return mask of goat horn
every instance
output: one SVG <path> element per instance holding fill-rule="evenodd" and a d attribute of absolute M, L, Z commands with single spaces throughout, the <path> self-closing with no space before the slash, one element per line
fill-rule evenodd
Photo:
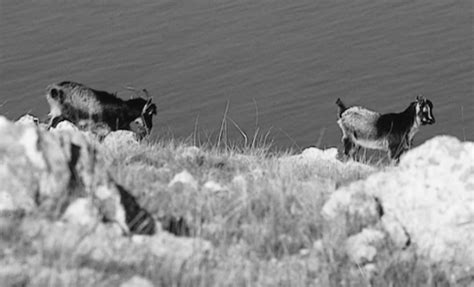
<path fill-rule="evenodd" d="M 153 97 L 150 95 L 147 89 L 142 89 L 142 91 L 145 96 L 145 98 L 149 99 L 147 100 L 152 100 Z"/>
<path fill-rule="evenodd" d="M 125 86 L 125 90 L 126 89 L 130 91 L 133 91 L 135 94 L 133 98 L 137 97 L 139 92 L 140 91 L 136 88 L 131 86 Z"/>

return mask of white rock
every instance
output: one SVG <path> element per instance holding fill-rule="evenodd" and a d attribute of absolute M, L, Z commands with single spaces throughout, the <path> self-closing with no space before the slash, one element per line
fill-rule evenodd
<path fill-rule="evenodd" d="M 29 114 L 25 114 L 16 121 L 15 124 L 24 125 L 29 125 L 36 126 L 39 124 L 39 120 L 38 118 L 34 116 Z"/>
<path fill-rule="evenodd" d="M 0 213 L 3 211 L 12 211 L 16 209 L 16 206 L 12 196 L 9 192 L 4 191 L 0 190 Z"/>
<path fill-rule="evenodd" d="M 200 155 L 201 154 L 201 150 L 198 147 L 194 146 L 188 146 L 190 147 L 185 147 L 181 154 L 183 157 L 192 159 Z"/>
<path fill-rule="evenodd" d="M 179 183 L 185 186 L 188 186 L 194 189 L 197 189 L 198 185 L 198 183 L 192 175 L 186 170 L 183 171 L 175 175 L 169 184 L 169 187 L 171 187 Z"/>
<path fill-rule="evenodd" d="M 364 264 L 373 261 L 375 256 L 377 253 L 377 246 L 381 244 L 384 239 L 384 234 L 380 231 L 372 229 L 363 229 L 361 232 L 348 238 L 345 245 L 346 252 L 349 257 L 351 261 L 357 264 Z"/>
<path fill-rule="evenodd" d="M 396 219 L 401 226 L 391 225 L 388 219 L 383 224 L 391 238 L 401 246 L 405 240 L 402 234 L 402 228 L 406 231 L 420 254 L 429 258 L 435 262 L 447 262 L 451 265 L 468 266 L 474 270 L 474 225 L 474 142 L 461 142 L 454 137 L 440 136 L 429 140 L 423 144 L 409 151 L 402 157 L 399 165 L 371 175 L 366 179 L 340 189 L 329 199 L 323 209 L 323 214 L 327 216 L 334 216 L 349 209 L 358 208 L 363 202 L 363 195 L 373 196 L 379 199 L 383 207 L 385 216 Z"/>
<path fill-rule="evenodd" d="M 135 133 L 131 131 L 121 130 L 117 130 L 119 131 L 114 131 L 109 133 L 104 139 L 102 143 L 105 147 L 111 148 L 119 146 L 126 146 L 128 145 L 135 146 L 139 144 L 139 142 Z"/>
<path fill-rule="evenodd" d="M 46 168 L 46 164 L 42 152 L 38 148 L 39 137 L 39 133 L 37 129 L 30 127 L 24 129 L 22 134 L 18 142 L 19 144 L 23 146 L 26 155 L 33 165 L 41 169 Z"/>
<path fill-rule="evenodd" d="M 71 122 L 69 121 L 60 121 L 55 127 L 50 129 L 50 132 L 67 131 L 79 131 L 78 127 Z"/>
<path fill-rule="evenodd" d="M 121 203 L 121 195 L 127 192 L 121 190 L 107 172 L 105 160 L 96 148 L 81 131 L 67 129 L 63 130 L 57 129 L 50 133 L 30 125 L 17 125 L 0 116 L 0 180 L 0 191 L 8 193 L 13 202 L 13 208 L 30 211 L 39 205 L 43 211 L 54 212 L 58 211 L 58 203 L 64 202 L 63 198 L 69 196 L 75 198 L 84 194 L 94 198 L 102 216 L 111 221 L 117 222 L 124 231 L 128 232 L 125 211 Z M 66 212 L 65 219 L 81 224 L 87 224 L 92 221 L 94 211 L 88 210 L 88 203 L 79 200 Z M 12 205 L 10 201 L 4 200 L 4 204 Z M 64 193 L 68 191 L 74 191 L 73 195 Z M 7 194 L 2 196 L 7 198 Z"/>
<path fill-rule="evenodd" d="M 331 161 L 332 160 L 336 160 L 337 154 L 338 153 L 337 148 L 331 148 L 323 150 L 313 147 L 308 148 L 304 149 L 300 156 L 303 160 L 327 160 Z"/>
<path fill-rule="evenodd" d="M 343 220 L 348 217 L 351 218 L 356 218 L 360 223 L 364 222 L 367 224 L 377 222 L 379 218 L 379 214 L 377 202 L 375 200 L 372 196 L 363 192 L 349 190 L 343 189 L 339 189 L 332 194 L 330 198 L 325 204 L 321 212 L 322 216 L 328 221 L 339 220 L 342 215 Z"/>
<path fill-rule="evenodd" d="M 232 180 L 231 184 L 235 189 L 240 191 L 244 194 L 248 193 L 247 192 L 247 188 L 248 184 L 246 178 L 242 175 L 236 175 Z"/>
<path fill-rule="evenodd" d="M 166 257 L 173 253 L 173 257 L 183 259 L 187 259 L 191 258 L 196 255 L 201 254 L 212 251 L 212 246 L 210 242 L 198 238 L 194 238 L 178 237 L 166 232 L 161 232 L 156 236 L 148 237 L 147 247 L 149 247 L 152 254 L 157 257 L 160 258 Z"/>
<path fill-rule="evenodd" d="M 96 206 L 95 206 L 90 198 L 78 198 L 68 206 L 62 217 L 63 220 L 69 223 L 92 227 L 100 222 L 99 216 L 99 212 Z"/>
<path fill-rule="evenodd" d="M 136 276 L 134 276 L 125 282 L 120 285 L 120 287 L 152 287 L 154 286 L 149 280 L 139 276 L 134 275 Z"/>
<path fill-rule="evenodd" d="M 392 216 L 388 214 L 383 216 L 381 220 L 383 229 L 387 232 L 392 240 L 392 241 L 398 248 L 402 249 L 406 247 L 410 244 L 411 239 L 403 226 L 398 219 L 392 217 Z"/>
<path fill-rule="evenodd" d="M 216 192 L 223 191 L 224 189 L 220 184 L 214 181 L 210 180 L 211 181 L 207 181 L 204 185 L 203 188 L 211 192 Z"/>

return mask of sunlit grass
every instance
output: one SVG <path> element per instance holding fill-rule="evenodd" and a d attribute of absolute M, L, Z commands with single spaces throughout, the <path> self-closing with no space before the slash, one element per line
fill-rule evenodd
<path fill-rule="evenodd" d="M 100 236 L 91 231 L 90 235 L 81 231 L 59 232 L 53 227 L 40 228 L 35 235 L 26 236 L 25 232 L 33 227 L 42 214 L 36 214 L 21 223 L 9 227 L 8 236 L 2 235 L 2 245 L 8 254 L 2 263 L 14 262 L 27 267 L 26 277 L 19 277 L 20 284 L 38 286 L 116 286 L 136 274 L 150 280 L 157 286 L 450 286 L 449 277 L 438 268 L 415 256 L 415 246 L 407 250 L 399 250 L 387 243 L 375 264 L 376 274 L 369 274 L 368 268 L 352 264 L 343 252 L 343 247 L 333 240 L 332 233 L 339 232 L 342 239 L 353 234 L 355 226 L 329 226 L 321 215 L 321 209 L 330 196 L 338 187 L 364 178 L 385 167 L 380 161 L 370 167 L 350 162 L 345 164 L 335 160 L 303 160 L 291 151 L 274 151 L 265 136 L 259 137 L 257 132 L 252 138 L 241 132 L 246 144 L 238 146 L 228 142 L 223 128 L 217 143 L 195 141 L 192 137 L 188 141 L 166 140 L 129 145 L 119 144 L 103 148 L 102 154 L 112 177 L 134 195 L 140 203 L 156 218 L 169 214 L 182 217 L 188 222 L 192 237 L 210 241 L 213 250 L 211 254 L 176 268 L 148 255 L 119 234 L 102 232 Z M 93 247 L 90 254 L 81 251 L 82 246 L 108 244 L 131 247 L 127 250 L 117 249 L 108 262 L 96 261 Z M 174 176 L 183 171 L 189 172 L 197 183 L 197 188 L 185 184 L 169 185 Z M 208 182 L 212 182 L 220 188 L 209 188 Z M 42 227 L 46 219 L 37 223 Z"/>

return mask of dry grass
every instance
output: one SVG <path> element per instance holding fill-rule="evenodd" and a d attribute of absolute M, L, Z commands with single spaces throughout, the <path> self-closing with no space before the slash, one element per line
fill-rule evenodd
<path fill-rule="evenodd" d="M 372 171 L 349 165 L 337 165 L 329 161 L 303 162 L 291 159 L 291 152 L 272 151 L 264 136 L 258 139 L 258 133 L 250 139 L 246 136 L 243 148 L 228 144 L 225 138 L 225 122 L 223 124 L 218 145 L 202 144 L 198 150 L 189 147 L 194 140 L 188 142 L 162 141 L 131 146 L 118 145 L 107 150 L 104 155 L 113 177 L 136 196 L 139 202 L 157 218 L 167 214 L 184 217 L 189 224 L 192 236 L 202 238 L 212 243 L 213 249 L 212 255 L 197 262 L 190 262 L 178 270 L 170 270 L 161 262 L 146 257 L 121 262 L 99 263 L 86 256 L 79 257 L 59 247 L 56 252 L 25 240 L 19 227 L 12 226 L 7 236 L 2 234 L 1 244 L 4 248 L 2 265 L 8 265 L 10 261 L 29 265 L 29 276 L 12 279 L 16 286 L 83 286 L 87 285 L 106 286 L 116 286 L 136 273 L 149 279 L 157 286 L 450 286 L 449 278 L 438 268 L 415 256 L 415 247 L 405 250 L 399 250 L 387 243 L 375 262 L 377 273 L 371 276 L 367 268 L 350 263 L 341 248 L 331 240 L 329 230 L 335 229 L 322 219 L 320 211 L 329 196 L 338 186 L 367 177 Z M 197 180 L 197 189 L 185 184 L 169 185 L 172 178 L 185 169 Z M 220 185 L 220 189 L 206 188 L 206 184 L 211 181 Z M 341 232 L 348 237 L 350 228 L 340 227 Z M 44 235 L 38 242 L 48 242 Z"/>

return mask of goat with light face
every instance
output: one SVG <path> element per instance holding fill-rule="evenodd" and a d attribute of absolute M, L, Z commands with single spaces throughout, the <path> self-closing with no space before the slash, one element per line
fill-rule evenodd
<path fill-rule="evenodd" d="M 53 127 L 62 120 L 68 120 L 79 126 L 85 122 L 91 122 L 97 124 L 104 124 L 109 127 L 111 131 L 120 130 L 133 130 L 141 137 L 150 134 L 152 127 L 152 118 L 157 112 L 156 105 L 151 102 L 152 99 L 135 98 L 128 100 L 122 100 L 115 95 L 107 92 L 93 89 L 79 83 L 66 81 L 59 83 L 50 85 L 47 89 L 47 100 L 50 106 L 50 120 L 49 127 Z M 143 91 L 148 96 L 146 90 Z M 139 126 L 134 128 L 134 124 Z"/>
<path fill-rule="evenodd" d="M 354 157 L 355 153 L 362 147 L 387 151 L 390 158 L 397 161 L 404 152 L 411 148 L 414 136 L 418 131 L 420 125 L 430 125 L 435 123 L 435 119 L 433 115 L 433 105 L 431 101 L 420 96 L 403 111 L 404 112 L 383 114 L 358 106 L 348 107 L 338 98 L 336 102 L 339 109 L 337 122 L 342 131 L 342 140 L 344 147 L 344 155 Z"/>

